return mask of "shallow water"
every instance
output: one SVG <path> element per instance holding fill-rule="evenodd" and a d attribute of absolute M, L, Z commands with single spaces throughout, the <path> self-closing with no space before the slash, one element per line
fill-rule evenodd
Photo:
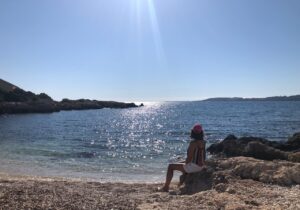
<path fill-rule="evenodd" d="M 180 102 L 146 103 L 144 107 L 128 109 L 109 109 L 78 111 L 64 111 L 56 113 L 43 114 L 5 115 L 0 116 L 0 171 L 16 174 L 22 174 L 46 176 L 58 176 L 99 180 L 100 181 L 163 181 L 167 164 L 180 158 L 184 158 L 189 140 L 189 132 L 194 123 L 201 122 L 204 128 L 208 144 L 224 139 L 229 133 L 238 136 L 258 136 L 277 141 L 285 140 L 295 132 L 300 131 L 300 102 L 248 102 Z"/>

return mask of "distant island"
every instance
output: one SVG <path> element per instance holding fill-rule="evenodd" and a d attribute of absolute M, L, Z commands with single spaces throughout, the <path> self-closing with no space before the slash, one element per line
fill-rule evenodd
<path fill-rule="evenodd" d="M 300 95 L 293 95 L 291 96 L 276 96 L 261 98 L 251 98 L 233 97 L 221 97 L 211 98 L 203 100 L 204 101 L 300 101 Z"/>
<path fill-rule="evenodd" d="M 54 100 L 49 96 L 45 93 L 35 94 L 29 91 L 26 91 L 4 80 L 0 79 L 0 114 L 28 113 L 46 113 L 57 112 L 63 110 L 82 110 L 91 109 L 114 108 L 128 108 L 139 107 L 133 103 L 127 103 L 111 101 L 103 101 L 84 99 L 75 100 L 65 99 L 59 102 Z"/>

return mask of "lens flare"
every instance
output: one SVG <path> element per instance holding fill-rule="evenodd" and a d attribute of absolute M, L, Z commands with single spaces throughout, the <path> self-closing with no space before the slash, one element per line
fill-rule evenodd
<path fill-rule="evenodd" d="M 157 57 L 160 62 L 164 62 L 165 61 L 164 56 L 165 58 L 164 52 L 163 45 L 162 43 L 160 30 L 156 12 L 155 7 L 153 0 L 147 0 L 149 14 L 150 16 L 151 25 L 153 34 L 154 41 L 156 52 Z"/>
<path fill-rule="evenodd" d="M 156 58 L 159 64 L 164 67 L 166 66 L 165 52 L 164 50 L 160 28 L 155 6 L 154 1 L 152 0 L 132 0 L 131 3 L 134 10 L 135 23 L 137 40 L 138 50 L 138 54 L 141 55 L 142 53 L 142 42 L 143 44 L 142 36 L 143 28 L 142 24 L 145 22 L 142 19 L 145 17 L 149 18 L 150 27 L 152 34 L 153 39 L 153 43 L 155 51 Z"/>

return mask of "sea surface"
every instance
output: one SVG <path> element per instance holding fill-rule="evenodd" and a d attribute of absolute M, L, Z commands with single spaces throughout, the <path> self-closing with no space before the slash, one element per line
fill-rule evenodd
<path fill-rule="evenodd" d="M 205 138 L 209 144 L 222 140 L 229 134 L 233 134 L 239 137 L 244 136 L 257 136 L 276 141 L 285 141 L 294 133 L 300 131 L 300 102 L 253 102 L 249 101 L 235 102 L 218 102 L 200 101 L 198 102 L 175 102 L 145 103 L 144 107 L 125 109 L 108 109 L 77 111 L 64 111 L 48 114 L 34 114 L 0 115 L 0 172 L 21 175 L 29 175 L 63 177 L 102 181 L 143 182 L 162 182 L 165 176 L 167 164 L 184 158 L 189 141 L 190 130 L 195 123 L 201 123 L 205 131 Z"/>

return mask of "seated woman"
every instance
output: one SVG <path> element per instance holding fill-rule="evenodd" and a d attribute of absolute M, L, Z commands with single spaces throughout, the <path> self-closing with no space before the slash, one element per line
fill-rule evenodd
<path fill-rule="evenodd" d="M 191 140 L 187 152 L 187 157 L 185 161 L 178 163 L 173 164 L 169 164 L 165 183 L 161 191 L 169 192 L 169 186 L 173 177 L 173 174 L 174 170 L 180 171 L 183 173 L 192 173 L 201 171 L 205 165 L 205 143 L 206 143 L 203 138 L 204 134 L 202 127 L 200 124 L 196 124 L 191 131 L 191 136 L 190 134 Z"/>

